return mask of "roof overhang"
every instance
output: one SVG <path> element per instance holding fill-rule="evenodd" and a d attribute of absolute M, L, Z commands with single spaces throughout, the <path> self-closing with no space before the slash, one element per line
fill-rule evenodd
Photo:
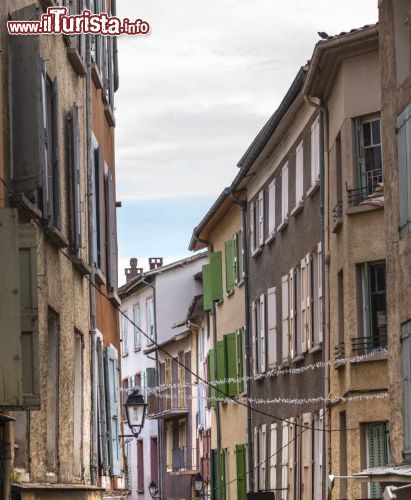
<path fill-rule="evenodd" d="M 169 419 L 182 416 L 185 416 L 189 414 L 189 409 L 187 408 L 176 408 L 172 409 L 166 410 L 165 411 L 150 415 L 145 418 L 149 419 L 158 420 L 162 420 Z"/>
<path fill-rule="evenodd" d="M 371 25 L 321 41 L 316 44 L 302 91 L 304 95 L 313 98 L 327 99 L 330 93 L 342 62 L 345 59 L 377 51 L 379 47 L 379 32 L 378 25 Z"/>
<path fill-rule="evenodd" d="M 192 333 L 190 328 L 172 337 L 161 343 L 158 343 L 144 350 L 143 352 L 145 355 L 150 354 L 159 350 L 161 351 L 163 346 L 164 347 L 165 347 L 185 339 L 186 338 Z"/>
<path fill-rule="evenodd" d="M 411 483 L 411 465 L 402 465 L 400 466 L 383 466 L 366 469 L 360 472 L 353 475 L 356 479 L 363 481 L 372 482 L 387 483 L 391 484 L 396 483 Z"/>

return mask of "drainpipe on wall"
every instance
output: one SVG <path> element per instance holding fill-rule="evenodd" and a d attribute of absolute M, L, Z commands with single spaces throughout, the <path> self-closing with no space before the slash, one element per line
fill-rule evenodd
<path fill-rule="evenodd" d="M 220 407 L 221 402 L 217 400 L 215 406 L 216 426 L 217 456 L 216 465 L 217 473 L 220 480 L 221 478 L 221 471 L 220 467 L 221 459 L 221 430 Z M 215 350 L 214 355 L 214 365 L 213 369 L 214 375 L 214 381 L 218 381 L 217 360 L 217 329 L 216 306 L 215 301 L 212 301 L 212 312 L 211 310 L 212 317 L 213 339 L 213 346 Z M 213 244 L 209 241 L 200 239 L 196 235 L 196 240 L 201 243 L 205 244 L 208 248 L 209 252 L 213 252 Z M 220 487 L 217 485 L 215 500 L 221 500 L 222 496 Z"/>
<path fill-rule="evenodd" d="M 86 36 L 86 63 L 87 67 L 86 84 L 86 122 L 87 144 L 87 181 L 88 203 L 88 235 L 89 243 L 88 247 L 89 255 L 89 264 L 92 271 L 90 275 L 89 293 L 90 307 L 90 368 L 91 390 L 91 430 L 90 457 L 91 481 L 92 485 L 97 485 L 98 475 L 98 426 L 97 393 L 96 344 L 96 311 L 94 261 L 95 254 L 93 235 L 95 222 L 93 219 L 93 205 L 95 193 L 93 191 L 92 137 L 92 110 L 91 87 L 91 40 L 90 36 Z M 88 2 L 88 8 L 91 9 L 90 2 Z"/>
<path fill-rule="evenodd" d="M 247 222 L 247 202 L 239 199 L 231 192 L 232 201 L 240 206 L 242 214 L 242 239 L 243 261 L 243 278 L 245 290 L 245 298 L 244 302 L 245 314 L 245 329 L 246 383 L 246 387 L 247 401 L 252 397 L 250 374 L 251 376 L 251 359 L 250 355 L 251 349 L 250 330 L 250 309 L 249 286 L 248 257 Z M 248 475 L 249 479 L 248 483 L 250 492 L 254 492 L 254 478 L 253 455 L 252 411 L 251 406 L 247 405 L 247 437 Z"/>
<path fill-rule="evenodd" d="M 317 103 L 309 95 L 304 95 L 304 98 L 307 103 L 319 110 L 320 141 L 320 218 L 322 255 L 321 268 L 323 300 L 321 327 L 323 343 L 324 381 L 324 399 L 326 399 L 329 393 L 329 370 L 326 366 L 329 356 L 329 341 L 327 323 L 327 309 L 329 306 L 329 301 L 327 300 L 329 288 L 325 285 L 329 283 L 328 267 L 326 264 L 328 253 L 328 242 L 327 235 L 329 210 L 326 211 L 326 189 L 328 181 L 325 177 L 327 172 L 326 165 L 326 156 L 325 147 L 328 143 L 327 124 L 327 113 L 322 99 Z M 330 496 L 327 492 L 328 460 L 328 438 L 326 430 L 329 422 L 329 417 L 327 417 L 327 405 L 324 401 L 323 408 L 323 442 L 322 453 L 324 464 L 322 468 L 322 500 L 326 500 Z"/>

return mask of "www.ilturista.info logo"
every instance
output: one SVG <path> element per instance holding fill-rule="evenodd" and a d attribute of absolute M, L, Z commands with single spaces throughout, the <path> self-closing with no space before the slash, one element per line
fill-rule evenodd
<path fill-rule="evenodd" d="M 84 34 L 113 36 L 126 35 L 146 35 L 150 32 L 150 27 L 149 23 L 140 19 L 133 20 L 111 16 L 104 12 L 96 14 L 89 10 L 85 10 L 81 13 L 77 15 L 69 15 L 66 7 L 49 7 L 46 13 L 42 14 L 40 20 L 32 21 L 21 21 L 9 20 L 7 23 L 9 35 L 24 35 L 61 34 L 69 35 Z"/>

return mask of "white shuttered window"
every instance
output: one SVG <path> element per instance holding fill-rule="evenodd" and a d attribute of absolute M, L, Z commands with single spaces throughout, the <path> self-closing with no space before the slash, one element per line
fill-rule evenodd
<path fill-rule="evenodd" d="M 277 489 L 277 424 L 275 423 L 271 424 L 270 433 L 270 482 L 269 487 L 272 491 Z"/>
<path fill-rule="evenodd" d="M 277 325 L 276 302 L 276 288 L 274 287 L 267 290 L 267 328 L 268 364 L 269 368 L 276 366 L 277 362 Z"/>
<path fill-rule="evenodd" d="M 275 233 L 276 224 L 275 209 L 275 194 L 276 184 L 274 179 L 269 185 L 268 190 L 268 238 Z"/>
<path fill-rule="evenodd" d="M 282 361 L 284 362 L 288 360 L 289 356 L 289 290 L 288 275 L 282 277 Z"/>
<path fill-rule="evenodd" d="M 311 184 L 313 187 L 319 179 L 320 171 L 319 158 L 320 160 L 320 136 L 319 117 L 314 121 L 311 127 Z"/>
<path fill-rule="evenodd" d="M 296 153 L 296 177 L 295 181 L 296 193 L 296 201 L 295 206 L 297 207 L 302 202 L 303 198 L 303 141 L 297 146 Z"/>

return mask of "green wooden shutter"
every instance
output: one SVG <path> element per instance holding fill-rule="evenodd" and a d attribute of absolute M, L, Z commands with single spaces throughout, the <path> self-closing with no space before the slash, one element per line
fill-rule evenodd
<path fill-rule="evenodd" d="M 224 336 L 225 361 L 226 365 L 226 378 L 237 378 L 237 333 L 232 333 Z M 231 382 L 226 385 L 228 395 L 233 396 L 237 394 L 238 390 L 238 386 L 236 382 Z"/>
<path fill-rule="evenodd" d="M 222 255 L 221 251 L 217 251 L 219 252 L 214 252 L 210 254 L 211 278 L 211 297 L 213 301 L 218 301 L 223 298 L 222 285 Z"/>
<path fill-rule="evenodd" d="M 231 292 L 234 287 L 234 279 L 235 281 L 234 270 L 233 240 L 229 240 L 225 242 L 225 267 L 226 285 L 226 289 L 227 293 Z"/>
<path fill-rule="evenodd" d="M 214 349 L 210 349 L 208 359 L 208 366 L 209 382 L 213 385 L 215 381 L 214 376 Z M 214 408 L 215 407 L 215 403 L 216 391 L 213 387 L 210 387 L 210 392 L 211 404 Z"/>
<path fill-rule="evenodd" d="M 408 460 L 411 456 L 411 321 L 409 321 L 402 326 L 401 336 L 402 344 L 402 359 L 403 381 L 403 410 L 404 432 L 404 458 Z"/>
<path fill-rule="evenodd" d="M 243 351 L 244 329 L 242 328 L 237 331 L 236 336 L 236 347 L 237 351 L 236 355 L 237 369 L 237 376 L 240 380 L 238 384 L 238 393 L 244 393 L 244 381 L 242 380 L 244 372 L 243 360 L 244 358 Z"/>
<path fill-rule="evenodd" d="M 240 258 L 239 253 L 239 249 L 238 240 L 239 236 L 237 232 L 233 238 L 233 243 L 234 263 L 233 267 L 234 269 L 234 274 L 235 284 L 239 283 L 241 279 L 239 269 L 239 260 Z"/>
<path fill-rule="evenodd" d="M 212 307 L 211 288 L 211 268 L 210 264 L 202 266 L 203 291 L 203 309 L 206 311 L 210 311 Z"/>
<path fill-rule="evenodd" d="M 217 372 L 218 382 L 226 378 L 226 372 L 225 351 L 224 340 L 222 340 L 217 342 Z M 222 393 L 217 390 L 217 397 L 224 398 L 224 394 L 227 394 L 227 384 L 219 384 L 218 387 Z"/>
<path fill-rule="evenodd" d="M 118 357 L 117 350 L 113 347 L 106 347 L 106 355 L 105 359 L 106 363 L 106 393 L 108 413 L 108 423 L 107 421 L 109 438 L 109 458 L 111 468 L 110 475 L 113 476 L 121 476 L 122 472 L 121 465 L 122 461 L 120 444 L 119 439 L 120 430 L 119 423 L 120 418 L 119 411 L 119 396 L 118 363 Z"/>
<path fill-rule="evenodd" d="M 246 465 L 245 444 L 236 445 L 236 464 L 237 486 L 237 500 L 246 500 Z"/>

